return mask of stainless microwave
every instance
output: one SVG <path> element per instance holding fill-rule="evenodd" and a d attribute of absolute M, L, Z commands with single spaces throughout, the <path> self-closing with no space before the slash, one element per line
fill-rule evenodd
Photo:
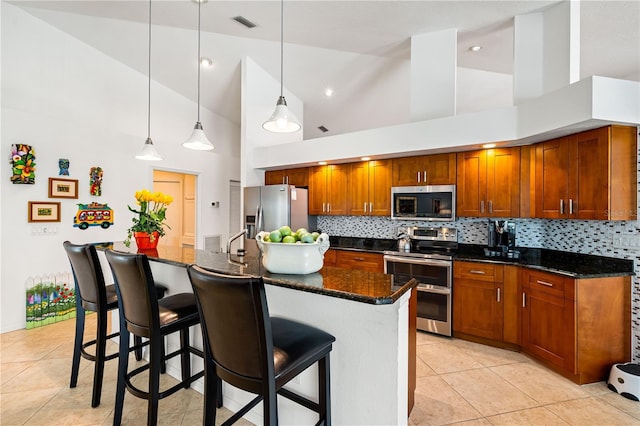
<path fill-rule="evenodd" d="M 391 218 L 401 220 L 453 221 L 455 220 L 456 195 L 456 185 L 425 185 L 427 186 L 396 187 L 392 187 L 391 192 Z"/>

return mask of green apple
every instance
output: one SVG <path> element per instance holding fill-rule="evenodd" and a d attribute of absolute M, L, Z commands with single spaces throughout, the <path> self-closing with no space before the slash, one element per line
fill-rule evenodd
<path fill-rule="evenodd" d="M 301 242 L 304 243 L 313 243 L 314 241 L 313 235 L 309 233 L 305 233 L 301 238 Z"/>
<path fill-rule="evenodd" d="M 294 237 L 290 235 L 286 236 L 282 239 L 282 242 L 288 244 L 295 243 L 296 241 Z"/>
<path fill-rule="evenodd" d="M 272 231 L 269 235 L 270 242 L 272 242 L 276 243 L 281 242 L 283 237 L 279 230 L 274 230 L 276 231 Z"/>
<path fill-rule="evenodd" d="M 317 241 L 317 239 L 320 234 L 317 232 L 312 232 L 311 234 L 313 237 L 314 242 L 316 239 Z"/>
<path fill-rule="evenodd" d="M 282 236 L 284 237 L 288 236 L 292 234 L 292 231 L 290 227 L 285 225 L 285 226 L 280 227 L 279 230 Z"/>

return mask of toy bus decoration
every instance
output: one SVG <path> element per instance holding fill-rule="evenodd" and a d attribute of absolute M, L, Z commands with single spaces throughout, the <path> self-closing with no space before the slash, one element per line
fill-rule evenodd
<path fill-rule="evenodd" d="M 105 203 L 105 204 L 93 202 L 89 204 L 78 204 L 78 209 L 74 219 L 74 226 L 84 230 L 91 226 L 99 226 L 104 229 L 106 229 L 113 225 L 113 210 Z"/>

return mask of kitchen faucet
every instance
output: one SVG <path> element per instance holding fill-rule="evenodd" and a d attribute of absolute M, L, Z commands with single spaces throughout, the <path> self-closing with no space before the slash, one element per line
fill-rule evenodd
<path fill-rule="evenodd" d="M 247 234 L 248 230 L 245 228 L 236 234 L 230 237 L 227 243 L 227 247 L 226 252 L 229 254 L 231 250 L 231 244 L 236 240 L 242 236 L 246 234 Z M 241 244 L 242 247 L 238 249 L 238 255 L 244 255 L 244 251 L 243 244 Z"/>

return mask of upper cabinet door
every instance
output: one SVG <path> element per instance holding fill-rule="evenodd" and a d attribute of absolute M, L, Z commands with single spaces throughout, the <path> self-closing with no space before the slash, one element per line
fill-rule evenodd
<path fill-rule="evenodd" d="M 568 214 L 568 169 L 569 165 L 568 150 L 568 138 L 565 137 L 537 144 L 535 150 L 536 171 L 535 176 L 535 210 L 537 218 L 566 218 Z"/>
<path fill-rule="evenodd" d="M 398 158 L 393 160 L 392 171 L 392 186 L 440 185 L 449 184 L 455 184 L 456 180 L 456 153 L 449 153 L 447 154 L 436 154 L 432 155 Z"/>
<path fill-rule="evenodd" d="M 326 166 L 309 167 L 309 191 L 308 193 L 309 215 L 320 215 L 327 214 L 326 210 L 327 210 L 326 204 L 327 200 L 327 171 Z"/>
<path fill-rule="evenodd" d="M 369 206 L 369 162 L 351 163 L 350 165 L 348 191 L 349 197 L 349 212 L 348 214 L 356 216 L 368 214 Z"/>
<path fill-rule="evenodd" d="M 349 164 L 343 164 L 341 165 L 334 165 L 324 166 L 328 169 L 327 178 L 327 194 L 328 214 L 333 215 L 346 215 L 348 208 L 347 191 Z"/>
<path fill-rule="evenodd" d="M 492 217 L 519 217 L 520 213 L 520 147 L 513 148 L 491 149 L 487 150 L 487 176 L 486 180 L 487 184 L 486 193 L 486 215 Z"/>
<path fill-rule="evenodd" d="M 392 167 L 391 169 L 392 160 L 376 160 L 369 162 L 369 187 L 368 191 L 369 195 L 369 199 L 368 214 L 378 216 L 390 216 L 391 200 L 391 179 Z"/>
<path fill-rule="evenodd" d="M 479 151 L 457 153 L 457 215 L 463 217 L 482 217 L 486 215 L 486 153 L 483 149 Z"/>

